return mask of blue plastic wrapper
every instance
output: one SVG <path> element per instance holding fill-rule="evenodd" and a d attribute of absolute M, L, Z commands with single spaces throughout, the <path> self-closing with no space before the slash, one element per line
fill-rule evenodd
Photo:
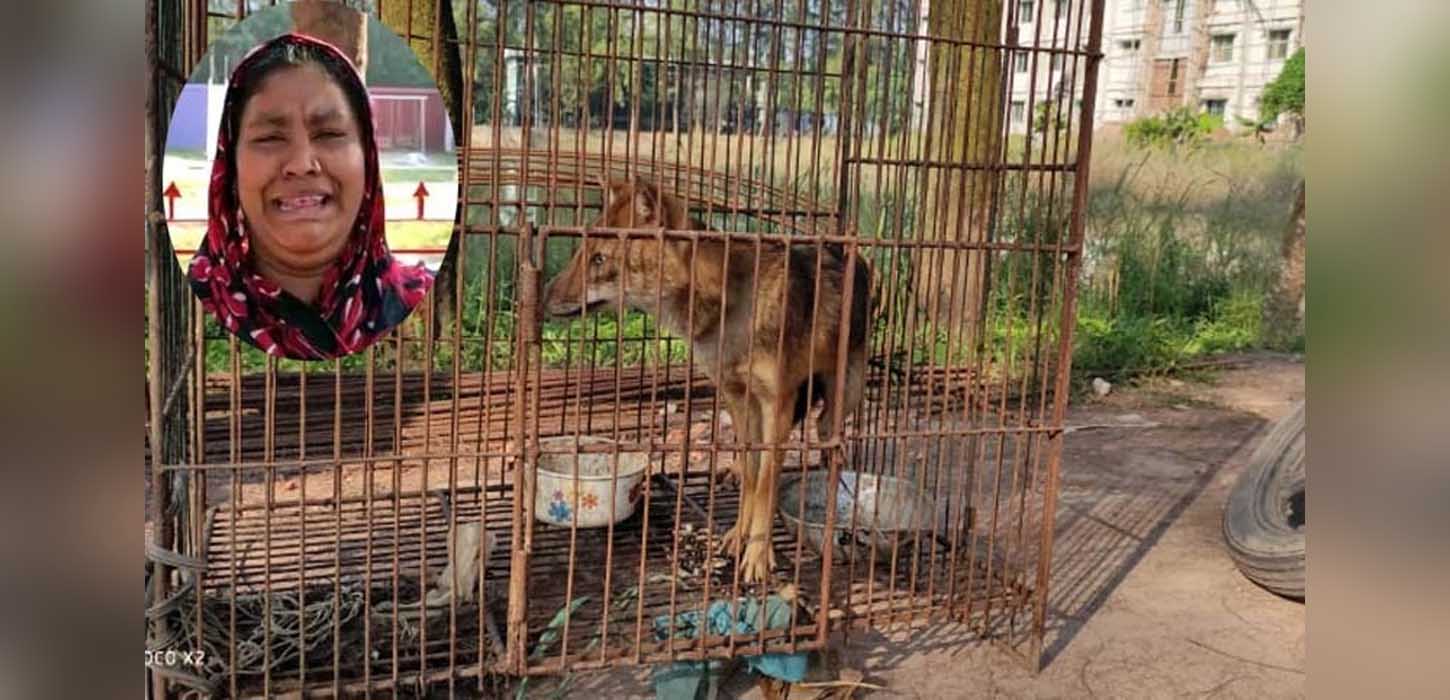
<path fill-rule="evenodd" d="M 704 628 L 707 634 L 721 636 L 733 634 L 746 635 L 758 632 L 758 625 L 762 619 L 767 630 L 788 629 L 793 621 L 794 605 L 779 596 L 771 595 L 762 600 L 757 598 L 743 598 L 737 601 L 715 600 L 706 608 Z M 718 682 L 723 663 L 717 661 L 682 661 L 659 665 L 652 676 L 657 700 L 692 700 L 709 696 L 708 688 Z M 808 663 L 808 653 L 772 653 L 742 657 L 743 661 L 751 672 L 794 683 L 804 679 Z M 678 613 L 672 620 L 669 615 L 657 617 L 654 622 L 654 633 L 657 640 L 698 638 L 702 632 L 699 611 Z"/>

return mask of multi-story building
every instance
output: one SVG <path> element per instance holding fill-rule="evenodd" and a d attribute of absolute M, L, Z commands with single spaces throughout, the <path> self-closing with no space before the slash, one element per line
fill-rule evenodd
<path fill-rule="evenodd" d="M 1105 57 L 1100 67 L 1095 112 L 1097 125 L 1118 123 L 1184 106 L 1222 116 L 1227 128 L 1239 129 L 1239 118 L 1255 120 L 1262 89 L 1280 73 L 1286 59 L 1303 43 L 1304 0 L 1106 0 L 1102 45 Z M 1030 121 L 1039 122 L 1041 114 L 1028 115 L 1036 105 L 1052 102 L 1055 95 L 1082 95 L 1083 67 L 1036 51 L 1016 55 L 1010 70 L 1008 117 L 1014 133 L 1024 133 Z M 1076 21 L 1076 0 L 1008 0 L 1008 27 L 1016 25 L 1019 45 L 1040 48 L 1058 48 L 1080 44 L 1075 32 L 1087 24 Z"/>
<path fill-rule="evenodd" d="M 1103 45 L 1105 57 L 1100 77 L 1096 114 L 1099 123 L 1117 123 L 1183 106 L 1222 116 L 1228 128 L 1237 128 L 1239 118 L 1254 120 L 1258 113 L 1258 100 L 1263 88 L 1279 74 L 1286 59 L 1303 43 L 1304 0 L 1107 0 Z"/>
<path fill-rule="evenodd" d="M 1041 131 L 1045 123 L 1064 122 L 1066 114 L 1059 116 L 1055 112 L 1071 108 L 1066 102 L 1068 95 L 1078 99 L 1082 95 L 1085 61 L 1069 59 L 1069 54 L 1052 52 L 1086 45 L 1087 22 L 1078 17 L 1080 0 L 1003 0 L 1006 4 L 1004 18 L 1010 36 L 1015 27 L 1017 45 L 1039 49 L 1011 54 L 1007 73 L 1008 91 L 1007 118 L 1013 133 L 1024 133 L 1030 127 Z"/>

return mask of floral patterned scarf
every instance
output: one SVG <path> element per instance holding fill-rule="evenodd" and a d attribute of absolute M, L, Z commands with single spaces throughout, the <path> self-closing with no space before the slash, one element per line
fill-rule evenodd
<path fill-rule="evenodd" d="M 190 264 L 188 277 L 205 310 L 214 316 L 223 327 L 271 355 L 297 359 L 332 359 L 362 350 L 399 323 L 423 300 L 432 284 L 434 276 L 421 264 L 406 268 L 391 256 L 385 240 L 384 200 L 372 116 L 365 87 L 353 64 L 338 49 L 318 39 L 295 33 L 281 36 L 252 49 L 233 71 L 226 94 L 209 189 L 209 223 L 205 239 Z M 268 56 L 293 47 L 309 47 L 309 59 L 343 64 L 322 67 L 341 84 L 356 114 L 366 161 L 364 193 L 347 245 L 324 277 L 316 304 L 308 305 L 256 271 L 237 189 L 234 146 L 239 133 L 242 108 L 239 85 Z"/>

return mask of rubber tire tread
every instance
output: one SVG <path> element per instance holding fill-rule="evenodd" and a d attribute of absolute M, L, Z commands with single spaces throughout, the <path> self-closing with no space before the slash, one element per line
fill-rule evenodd
<path fill-rule="evenodd" d="M 1305 438 L 1305 403 L 1301 400 L 1289 413 L 1273 425 L 1255 449 L 1228 498 L 1223 516 L 1223 534 L 1230 555 L 1242 573 L 1257 584 L 1282 596 L 1301 600 L 1305 599 L 1307 514 L 1302 528 L 1295 528 L 1290 523 L 1285 503 L 1292 494 L 1306 489 Z"/>

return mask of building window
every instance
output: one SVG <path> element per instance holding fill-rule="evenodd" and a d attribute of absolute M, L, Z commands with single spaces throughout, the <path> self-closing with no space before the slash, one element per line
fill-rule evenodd
<path fill-rule="evenodd" d="M 1222 118 L 1226 115 L 1227 99 L 1214 98 L 1216 99 L 1206 99 L 1201 102 L 1202 109 L 1209 114 Z"/>
<path fill-rule="evenodd" d="M 1220 34 L 1212 36 L 1211 57 L 1211 62 L 1216 63 L 1222 63 L 1234 61 L 1234 54 L 1235 34 Z"/>
<path fill-rule="evenodd" d="M 1131 39 L 1129 40 L 1120 40 L 1118 43 L 1119 50 L 1124 53 L 1136 53 L 1141 48 L 1141 40 L 1137 39 Z"/>
<path fill-rule="evenodd" d="M 1178 95 L 1178 84 L 1181 64 L 1183 59 L 1171 59 L 1170 71 L 1168 80 L 1166 94 L 1171 97 Z"/>
<path fill-rule="evenodd" d="M 1014 68 L 1016 73 L 1026 73 L 1029 68 L 1029 54 L 1025 52 L 1019 52 L 1015 54 L 1014 62 L 1015 62 Z"/>
<path fill-rule="evenodd" d="M 1174 3 L 1173 26 L 1173 33 L 1180 34 L 1184 32 L 1185 10 L 1186 0 L 1172 0 Z"/>
<path fill-rule="evenodd" d="M 1019 0 L 1018 7 L 1018 23 L 1031 23 L 1033 20 L 1034 0 Z"/>
<path fill-rule="evenodd" d="M 1065 57 L 1061 54 L 1053 54 L 1050 59 L 1050 70 L 1053 72 L 1060 72 L 1063 67 Z"/>
<path fill-rule="evenodd" d="M 1287 29 L 1280 29 L 1268 31 L 1268 58 L 1271 60 L 1283 59 L 1287 58 L 1288 54 L 1291 31 Z"/>
<path fill-rule="evenodd" d="M 1121 110 L 1124 109 L 1130 109 L 1135 105 L 1135 100 L 1130 98 L 1120 98 L 1114 100 L 1114 107 Z"/>
<path fill-rule="evenodd" d="M 1022 101 L 1012 101 L 1011 106 L 1010 117 L 1011 123 L 1015 126 L 1022 126 L 1025 122 L 1025 103 Z"/>
<path fill-rule="evenodd" d="M 1068 4 L 1068 0 L 1056 0 L 1055 7 L 1055 14 L 1059 17 L 1063 17 L 1067 15 L 1069 11 Z"/>

